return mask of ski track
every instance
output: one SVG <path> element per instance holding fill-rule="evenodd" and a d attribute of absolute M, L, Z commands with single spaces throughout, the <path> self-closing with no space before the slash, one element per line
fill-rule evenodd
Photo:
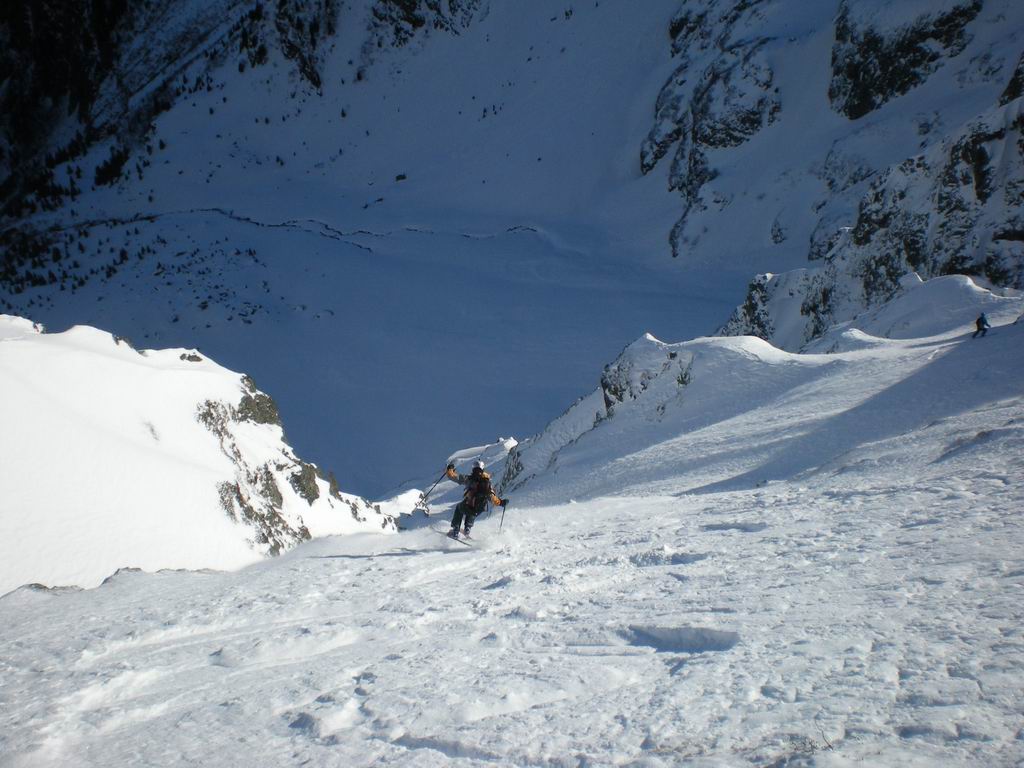
<path fill-rule="evenodd" d="M 122 572 L 92 592 L 20 590 L 3 598 L 0 740 L 3 766 L 136 764 L 501 765 L 545 766 L 635 764 L 828 765 L 841 757 L 875 763 L 1010 765 L 1024 757 L 1019 731 L 1024 653 L 1020 592 L 1024 582 L 1020 521 L 1006 513 L 1021 497 L 1005 475 L 981 471 L 908 484 L 780 483 L 754 491 L 662 497 L 602 499 L 569 506 L 513 510 L 500 536 L 493 518 L 480 521 L 477 549 L 469 550 L 422 530 L 360 544 L 331 538 L 239 573 Z"/>

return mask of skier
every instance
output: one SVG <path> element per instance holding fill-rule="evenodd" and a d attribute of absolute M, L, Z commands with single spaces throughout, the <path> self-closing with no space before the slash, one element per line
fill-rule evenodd
<path fill-rule="evenodd" d="M 454 464 L 448 463 L 446 470 L 446 476 L 458 484 L 466 486 L 463 500 L 455 508 L 451 524 L 451 529 L 447 535 L 452 538 L 457 538 L 461 526 L 465 537 L 468 537 L 475 519 L 485 508 L 488 501 L 503 507 L 507 505 L 508 500 L 499 498 L 493 491 L 488 473 L 484 471 L 484 463 L 478 460 L 474 464 L 471 474 L 467 476 L 455 472 Z"/>
<path fill-rule="evenodd" d="M 991 326 L 987 318 L 985 313 L 981 313 L 976 320 L 976 331 L 972 334 L 972 338 L 976 338 L 980 333 L 983 338 L 987 333 L 987 331 Z"/>

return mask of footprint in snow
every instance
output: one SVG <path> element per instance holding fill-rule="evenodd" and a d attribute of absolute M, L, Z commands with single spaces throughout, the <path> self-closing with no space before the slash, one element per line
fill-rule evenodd
<path fill-rule="evenodd" d="M 652 648 L 657 652 L 682 653 L 701 653 L 715 651 L 727 651 L 739 643 L 740 635 L 735 632 L 710 628 L 686 626 L 672 627 L 644 626 L 632 625 L 620 633 L 632 645 Z"/>
<path fill-rule="evenodd" d="M 684 565 L 694 563 L 706 559 L 709 555 L 705 553 L 694 553 L 674 552 L 667 548 L 635 554 L 629 557 L 629 562 L 638 567 L 651 567 L 671 565 Z"/>
<path fill-rule="evenodd" d="M 761 522 L 752 523 L 734 522 L 729 523 L 723 523 L 707 524 L 702 526 L 702 530 L 707 531 L 724 531 L 735 530 L 750 533 L 762 531 L 768 528 L 768 524 Z"/>
<path fill-rule="evenodd" d="M 485 590 L 490 590 L 499 589 L 510 585 L 515 581 L 515 577 L 512 575 L 506 575 L 488 585 L 481 588 Z"/>

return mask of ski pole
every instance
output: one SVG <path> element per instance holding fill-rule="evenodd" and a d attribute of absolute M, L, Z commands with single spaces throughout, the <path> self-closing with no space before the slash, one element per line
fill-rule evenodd
<path fill-rule="evenodd" d="M 506 498 L 506 503 L 502 507 L 502 513 L 499 525 L 499 533 L 501 532 L 506 508 L 507 508 L 508 501 Z"/>
<path fill-rule="evenodd" d="M 439 483 L 445 477 L 447 473 L 447 468 L 438 479 L 434 483 L 428 491 L 424 494 L 423 499 L 425 500 Z"/>
<path fill-rule="evenodd" d="M 417 502 L 416 507 L 422 505 L 426 508 L 426 500 L 434 489 L 439 483 L 445 477 L 447 473 L 447 469 L 434 483 L 426 493 L 422 495 L 419 501 Z"/>

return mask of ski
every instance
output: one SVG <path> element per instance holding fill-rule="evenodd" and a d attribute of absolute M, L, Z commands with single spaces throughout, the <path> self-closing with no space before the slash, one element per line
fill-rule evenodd
<path fill-rule="evenodd" d="M 471 542 L 466 540 L 462 538 L 457 538 L 449 536 L 447 532 L 439 530 L 435 528 L 431 528 L 431 530 L 440 535 L 448 539 L 459 543 L 471 548 L 474 546 Z"/>

